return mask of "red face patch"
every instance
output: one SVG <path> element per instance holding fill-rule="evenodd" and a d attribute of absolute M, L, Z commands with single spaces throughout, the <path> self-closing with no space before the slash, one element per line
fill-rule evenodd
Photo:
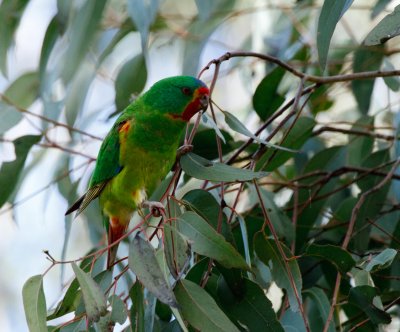
<path fill-rule="evenodd" d="M 188 122 L 191 118 L 194 115 L 201 110 L 204 106 L 201 101 L 202 98 L 209 95 L 209 89 L 206 87 L 201 87 L 194 91 L 194 96 L 191 102 L 188 104 L 180 118 L 184 119 L 183 120 Z"/>

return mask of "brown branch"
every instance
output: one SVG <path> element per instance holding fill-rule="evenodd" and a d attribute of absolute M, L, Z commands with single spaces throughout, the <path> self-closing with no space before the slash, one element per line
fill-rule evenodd
<path fill-rule="evenodd" d="M 358 130 L 350 129 L 336 128 L 327 126 L 323 126 L 317 130 L 312 133 L 312 136 L 317 136 L 324 132 L 338 132 L 342 133 L 347 134 L 362 136 L 366 136 L 373 137 L 389 141 L 392 141 L 398 138 L 392 135 L 387 135 L 373 132 Z"/>

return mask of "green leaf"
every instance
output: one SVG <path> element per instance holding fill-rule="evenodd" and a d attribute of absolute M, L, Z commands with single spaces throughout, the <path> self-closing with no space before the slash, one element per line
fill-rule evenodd
<path fill-rule="evenodd" d="M 323 71 L 326 66 L 329 48 L 331 40 L 333 34 L 337 24 L 343 15 L 352 4 L 353 0 L 337 0 L 335 1 L 325 0 L 322 7 L 318 22 L 317 41 L 317 46 L 320 66 Z"/>
<path fill-rule="evenodd" d="M 308 311 L 309 323 L 310 323 L 311 331 L 322 331 L 328 318 L 330 307 L 330 303 L 328 297 L 322 289 L 316 287 L 312 287 L 312 288 L 305 290 L 304 293 L 308 300 L 306 307 Z M 332 320 L 328 328 L 327 332 L 336 332 L 334 320 Z"/>
<path fill-rule="evenodd" d="M 64 82 L 69 82 L 82 62 L 82 58 L 84 57 L 97 30 L 99 24 L 101 20 L 104 8 L 107 1 L 105 0 L 99 0 L 95 1 L 85 1 L 69 24 L 68 30 L 67 32 L 70 42 L 66 51 L 60 64 L 62 72 L 61 74 Z"/>
<path fill-rule="evenodd" d="M 360 46 L 355 52 L 353 60 L 353 72 L 355 73 L 359 72 L 379 70 L 381 66 L 384 56 L 384 46 L 373 46 L 375 47 Z M 361 113 L 366 114 L 369 110 L 371 98 L 375 81 L 374 79 L 367 79 L 365 80 L 355 80 L 351 82 L 352 90 L 355 97 Z"/>
<path fill-rule="evenodd" d="M 373 273 L 386 268 L 390 266 L 392 263 L 397 254 L 397 252 L 395 249 L 387 248 L 377 255 L 373 257 L 371 261 L 369 262 L 365 268 L 366 271 Z"/>
<path fill-rule="evenodd" d="M 373 323 L 378 324 L 390 324 L 391 320 L 390 314 L 376 307 L 373 301 L 375 297 L 379 295 L 379 292 L 377 288 L 365 285 L 363 286 L 357 286 L 350 289 L 349 295 L 348 299 L 350 303 L 356 306 L 360 309 L 365 312 L 368 317 Z"/>
<path fill-rule="evenodd" d="M 399 35 L 400 33 L 400 26 L 399 22 L 400 18 L 400 5 L 395 7 L 393 12 L 385 16 L 369 33 L 365 39 L 364 44 L 368 46 L 383 44 L 390 39 Z"/>
<path fill-rule="evenodd" d="M 226 241 L 222 235 L 216 232 L 205 220 L 195 213 L 189 211 L 180 216 L 176 224 L 178 229 L 183 235 L 189 239 L 193 251 L 216 260 L 224 266 L 228 268 L 234 268 L 234 267 L 248 270 L 249 268 L 244 259 L 235 249 L 231 244 Z"/>
<path fill-rule="evenodd" d="M 285 263 L 285 258 L 280 253 L 274 240 L 268 238 L 262 233 L 260 232 L 256 234 L 254 239 L 255 251 L 258 257 L 270 270 L 272 275 L 272 279 L 280 288 L 284 288 L 288 295 L 290 306 L 293 311 L 299 311 L 299 304 L 296 299 L 296 291 L 301 302 L 301 294 L 302 282 L 300 270 L 296 259 L 292 259 L 287 262 L 293 279 L 294 286 L 297 290 L 295 291 L 291 283 L 289 271 L 287 269 Z M 288 258 L 292 257 L 290 250 L 282 243 L 280 243 L 285 254 Z"/>
<path fill-rule="evenodd" d="M 306 255 L 311 256 L 317 257 L 328 261 L 333 264 L 340 273 L 344 275 L 354 267 L 356 263 L 348 251 L 345 250 L 340 247 L 332 245 L 321 245 L 313 243 L 307 247 L 306 251 Z"/>
<path fill-rule="evenodd" d="M 188 280 L 183 279 L 178 282 L 174 290 L 177 299 L 181 309 L 182 316 L 186 320 L 196 329 L 202 331 L 224 331 L 228 332 L 239 331 L 235 325 L 230 321 L 218 306 L 213 298 L 202 288 L 196 284 Z"/>
<path fill-rule="evenodd" d="M 385 83 L 392 91 L 396 92 L 400 90 L 400 81 L 399 77 L 395 76 L 391 77 L 384 77 L 383 79 Z M 383 66 L 382 70 L 385 71 L 393 71 L 396 69 L 389 59 L 385 57 L 383 62 Z"/>
<path fill-rule="evenodd" d="M 274 226 L 276 232 L 280 238 L 285 238 L 288 242 L 292 242 L 294 238 L 294 230 L 293 225 L 291 221 L 288 216 L 284 213 L 282 209 L 277 206 L 273 198 L 273 194 L 261 188 L 260 188 L 259 192 L 262 200 L 262 202 L 268 213 L 269 218 Z M 253 196 L 257 195 L 257 192 L 254 186 L 251 186 L 251 192 Z M 258 196 L 256 196 L 256 197 L 258 201 Z"/>
<path fill-rule="evenodd" d="M 39 78 L 37 72 L 28 72 L 23 74 L 19 77 L 11 84 L 9 86 L 3 94 L 15 105 L 20 108 L 25 109 L 29 107 L 38 97 L 39 93 Z"/>
<path fill-rule="evenodd" d="M 365 160 L 372 152 L 374 144 L 374 140 L 373 137 L 357 135 L 349 135 L 349 142 L 347 148 L 347 165 L 360 167 Z M 351 129 L 352 130 L 365 131 L 369 131 L 374 125 L 374 117 L 367 116 L 363 116 L 355 122 Z"/>
<path fill-rule="evenodd" d="M 92 279 L 90 275 L 81 270 L 75 263 L 72 263 L 72 267 L 78 281 L 81 289 L 86 311 L 87 317 L 89 321 L 98 321 L 101 317 L 107 313 L 107 309 L 106 300 L 103 293 L 100 288 L 98 284 Z"/>
<path fill-rule="evenodd" d="M 381 13 L 385 8 L 392 0 L 377 0 L 376 3 L 371 12 L 371 19 L 373 19 Z"/>
<path fill-rule="evenodd" d="M 221 306 L 230 319 L 238 325 L 242 327 L 246 327 L 246 331 L 284 331 L 275 314 L 270 301 L 266 296 L 264 290 L 257 284 L 248 279 L 243 279 L 243 288 L 246 292 L 239 297 L 235 297 L 233 293 L 223 278 L 219 278 L 218 287 L 217 291 Z"/>
<path fill-rule="evenodd" d="M 208 191 L 200 189 L 194 189 L 185 194 L 181 201 L 185 204 L 186 209 L 194 212 L 200 216 L 204 219 L 216 230 L 217 230 L 219 226 L 218 224 L 219 222 L 221 206 L 220 205 L 212 194 Z M 221 233 L 225 238 L 229 242 L 233 242 L 233 238 L 231 230 L 231 226 L 227 224 L 227 220 L 226 215 L 222 212 L 222 224 Z"/>
<path fill-rule="evenodd" d="M 203 113 L 201 117 L 202 123 L 206 126 L 213 129 L 214 131 L 222 141 L 225 145 L 226 143 L 226 141 L 224 136 L 219 128 L 212 118 L 206 113 Z M 197 131 L 195 138 L 199 134 Z M 215 138 L 214 139 L 215 141 Z"/>
<path fill-rule="evenodd" d="M 281 106 L 285 99 L 285 98 L 278 93 L 278 88 L 281 81 L 286 71 L 281 67 L 277 67 L 266 75 L 257 87 L 253 96 L 252 101 L 254 109 L 262 121 L 264 121 L 270 116 Z"/>
<path fill-rule="evenodd" d="M 80 65 L 80 69 L 73 78 L 68 88 L 68 91 L 65 100 L 65 113 L 67 124 L 71 127 L 73 127 L 75 123 L 77 117 L 80 112 L 83 109 L 89 88 L 96 74 L 96 66 L 92 62 L 88 61 L 83 61 Z"/>
<path fill-rule="evenodd" d="M 22 113 L 20 112 L 14 107 L 2 101 L 0 101 L 0 135 L 2 136 L 5 132 L 19 123 L 19 122 L 22 118 Z"/>
<path fill-rule="evenodd" d="M 62 31 L 62 26 L 58 15 L 55 15 L 50 22 L 46 30 L 42 45 L 39 63 L 39 74 L 41 85 L 41 92 L 45 92 L 47 88 L 46 85 L 46 74 L 47 64 L 54 46 L 58 38 Z"/>
<path fill-rule="evenodd" d="M 25 163 L 28 153 L 32 146 L 40 141 L 41 136 L 37 135 L 29 135 L 20 137 L 13 141 L 15 149 L 16 159 L 10 162 L 5 162 L 1 165 L 0 172 L 0 188 L 3 188 L 0 192 L 0 207 L 3 206 L 13 192 Z"/>
<path fill-rule="evenodd" d="M 246 136 L 251 138 L 256 141 L 271 148 L 275 149 L 289 152 L 296 153 L 297 151 L 292 149 L 286 148 L 282 146 L 276 145 L 262 139 L 261 139 L 257 136 L 256 136 L 245 127 L 243 123 L 238 120 L 234 115 L 226 111 L 221 111 L 224 113 L 226 122 L 231 129 Z"/>
<path fill-rule="evenodd" d="M 301 148 L 309 138 L 316 123 L 312 118 L 306 117 L 299 117 L 296 122 L 281 146 L 286 147 L 292 150 L 297 150 Z M 293 152 L 280 151 L 276 151 L 269 149 L 262 156 L 257 163 L 256 168 L 257 171 L 262 170 L 272 171 L 283 164 L 293 156 Z"/>
<path fill-rule="evenodd" d="M 23 286 L 22 293 L 25 315 L 28 326 L 30 332 L 38 332 L 47 331 L 46 314 L 46 301 L 43 289 L 43 275 L 37 275 L 28 279 Z"/>
<path fill-rule="evenodd" d="M 0 38 L 1 42 L 0 45 L 0 70 L 6 77 L 7 73 L 7 56 L 8 50 L 12 44 L 15 32 L 19 24 L 21 18 L 24 12 L 26 5 L 30 2 L 27 0 L 2 0 L 0 7 Z"/>
<path fill-rule="evenodd" d="M 165 255 L 167 263 L 169 270 L 176 280 L 188 265 L 190 257 L 190 248 L 187 242 L 177 230 L 175 226 L 171 224 L 165 223 L 164 226 L 164 245 Z"/>
<path fill-rule="evenodd" d="M 141 283 L 161 301 L 173 307 L 177 306 L 175 298 L 171 288 L 165 279 L 164 275 L 155 255 L 155 251 L 152 245 L 137 234 L 131 242 L 129 248 L 129 267 L 134 272 Z"/>
<path fill-rule="evenodd" d="M 187 153 L 181 157 L 180 162 L 181 166 L 185 173 L 195 178 L 204 180 L 217 181 L 235 182 L 240 181 L 250 181 L 254 179 L 265 177 L 267 174 L 264 172 L 254 172 L 250 170 L 246 169 L 241 169 L 217 162 L 212 162 L 199 156 L 192 153 Z"/>
<path fill-rule="evenodd" d="M 132 0 L 127 3 L 127 10 L 130 17 L 135 24 L 140 33 L 141 37 L 142 45 L 142 51 L 145 51 L 149 33 L 150 27 L 154 21 L 155 21 L 160 1 L 158 0 L 143 1 L 139 0 Z"/>
<path fill-rule="evenodd" d="M 132 301 L 132 305 L 131 306 L 130 311 L 131 331 L 145 332 L 145 326 L 144 315 L 145 310 L 144 297 L 144 291 L 143 287 L 140 282 L 136 282 L 129 291 L 129 295 Z"/>
<path fill-rule="evenodd" d="M 118 111 L 121 111 L 127 107 L 130 103 L 133 95 L 136 96 L 142 91 L 146 83 L 147 79 L 147 72 L 146 63 L 143 53 L 135 56 L 131 59 L 126 62 L 121 68 L 117 76 L 115 83 L 116 96 L 115 97 L 115 103 Z"/>
<path fill-rule="evenodd" d="M 112 322 L 117 322 L 122 325 L 126 320 L 127 319 L 127 315 L 125 305 L 124 303 L 120 297 L 116 295 L 113 295 L 109 298 L 109 302 L 111 306 L 111 314 L 110 318 Z"/>

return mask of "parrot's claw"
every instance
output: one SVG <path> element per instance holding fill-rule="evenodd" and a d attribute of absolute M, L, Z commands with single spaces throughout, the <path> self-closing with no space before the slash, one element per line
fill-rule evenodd
<path fill-rule="evenodd" d="M 165 214 L 165 210 L 164 206 L 161 202 L 155 201 L 145 201 L 141 204 L 141 208 L 148 208 L 151 212 L 154 217 L 159 217 Z"/>
<path fill-rule="evenodd" d="M 181 146 L 180 146 L 177 151 L 177 159 L 178 159 L 185 154 L 186 154 L 192 151 L 194 147 L 194 146 L 189 144 L 185 144 Z"/>

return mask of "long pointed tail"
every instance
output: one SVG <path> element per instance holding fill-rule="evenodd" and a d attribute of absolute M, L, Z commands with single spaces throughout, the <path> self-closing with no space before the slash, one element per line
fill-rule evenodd
<path fill-rule="evenodd" d="M 129 223 L 129 218 L 128 221 L 122 220 L 120 218 L 116 217 L 111 217 L 110 220 L 108 231 L 108 244 L 110 245 L 121 238 L 126 232 L 127 227 Z M 107 269 L 111 270 L 115 262 L 117 254 L 119 243 L 115 243 L 108 251 L 107 262 Z"/>

